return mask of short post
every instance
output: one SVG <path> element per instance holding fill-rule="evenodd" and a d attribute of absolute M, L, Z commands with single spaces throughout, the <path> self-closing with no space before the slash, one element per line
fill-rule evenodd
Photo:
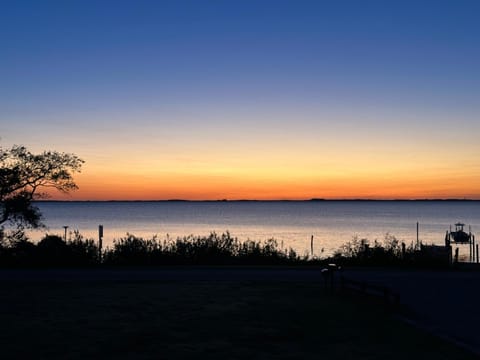
<path fill-rule="evenodd" d="M 473 240 L 469 239 L 469 262 L 472 262 L 472 241 Z"/>
<path fill-rule="evenodd" d="M 340 269 L 339 268 L 336 264 L 332 263 L 330 264 L 328 264 L 328 268 L 330 277 L 330 290 L 332 294 L 334 290 L 334 282 L 335 272 Z"/>
<path fill-rule="evenodd" d="M 323 268 L 321 271 L 322 277 L 323 275 L 324 283 L 324 287 L 326 291 L 328 288 L 328 279 L 330 274 L 330 270 L 327 268 Z"/>
<path fill-rule="evenodd" d="M 457 263 L 458 263 L 459 253 L 459 249 L 458 246 L 455 250 L 454 262 Z"/>
<path fill-rule="evenodd" d="M 99 261 L 101 264 L 102 258 L 102 249 L 103 231 L 103 225 L 99 225 L 99 230 L 98 228 L 99 236 Z"/>
<path fill-rule="evenodd" d="M 66 243 L 67 240 L 67 230 L 69 226 L 65 226 L 67 225 L 63 226 L 64 230 L 64 239 Z"/>
<path fill-rule="evenodd" d="M 419 243 L 419 222 L 417 222 L 416 225 L 416 246 L 417 250 L 420 248 Z"/>
<path fill-rule="evenodd" d="M 475 263 L 476 261 L 476 253 L 475 240 L 473 236 L 471 234 L 470 237 L 471 235 L 472 247 L 472 262 Z"/>
<path fill-rule="evenodd" d="M 314 253 L 313 245 L 314 237 L 315 236 L 311 235 L 311 256 L 313 259 L 313 251 Z"/>
<path fill-rule="evenodd" d="M 480 245 L 476 244 L 476 262 L 479 263 L 479 246 Z"/>

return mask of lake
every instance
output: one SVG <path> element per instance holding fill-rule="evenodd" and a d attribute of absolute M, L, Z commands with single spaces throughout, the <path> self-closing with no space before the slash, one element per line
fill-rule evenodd
<path fill-rule="evenodd" d="M 263 240 L 274 238 L 285 247 L 292 247 L 302 255 L 310 250 L 310 238 L 314 235 L 314 254 L 318 256 L 330 254 L 341 245 L 356 236 L 371 240 L 383 240 L 387 233 L 408 244 L 416 240 L 416 223 L 419 222 L 419 238 L 423 243 L 434 244 L 443 244 L 446 230 L 457 221 L 471 226 L 474 233 L 480 229 L 480 201 L 233 201 L 193 202 L 175 201 L 143 202 L 95 202 L 38 202 L 37 205 L 43 214 L 48 230 L 35 231 L 30 234 L 33 240 L 38 240 L 46 233 L 64 235 L 64 226 L 69 226 L 68 231 L 78 230 L 87 237 L 98 238 L 98 224 L 104 225 L 104 244 L 108 246 L 127 233 L 150 238 L 155 235 L 160 239 L 181 237 L 191 235 L 207 235 L 213 231 L 220 233 L 227 231 L 241 240 Z"/>

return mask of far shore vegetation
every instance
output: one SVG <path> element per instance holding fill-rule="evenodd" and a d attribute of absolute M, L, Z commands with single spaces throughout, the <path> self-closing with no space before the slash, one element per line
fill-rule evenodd
<path fill-rule="evenodd" d="M 417 199 L 413 198 L 411 199 L 382 199 L 360 198 L 355 198 L 351 199 L 345 198 L 333 198 L 323 199 L 313 198 L 311 199 L 205 199 L 201 200 L 183 199 L 139 199 L 135 200 L 127 199 L 99 199 L 85 200 L 47 199 L 35 200 L 34 202 L 48 202 L 52 203 L 59 202 L 65 202 L 69 203 L 84 202 L 88 203 L 93 202 L 131 202 L 135 203 L 150 202 L 191 202 L 195 203 L 210 202 L 259 202 L 480 202 L 478 199 L 460 198 L 423 198 Z"/>

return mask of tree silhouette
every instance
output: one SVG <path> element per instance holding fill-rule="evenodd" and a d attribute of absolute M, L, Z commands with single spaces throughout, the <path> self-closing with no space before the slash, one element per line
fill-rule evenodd
<path fill-rule="evenodd" d="M 73 154 L 50 151 L 45 151 L 39 154 L 33 154 L 23 146 L 14 146 L 7 149 L 0 147 L 0 236 L 4 231 L 4 226 L 8 224 L 19 229 L 42 227 L 40 210 L 32 202 L 36 200 L 49 197 L 45 190 L 52 188 L 65 193 L 78 189 L 73 179 L 73 174 L 80 171 L 84 161 Z"/>

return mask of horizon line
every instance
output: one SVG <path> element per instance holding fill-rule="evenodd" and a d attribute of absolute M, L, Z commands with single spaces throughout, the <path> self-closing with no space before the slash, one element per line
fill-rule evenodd
<path fill-rule="evenodd" d="M 349 201 L 380 201 L 398 201 L 396 202 L 416 201 L 480 201 L 480 199 L 462 198 L 423 198 L 401 199 L 397 199 L 393 198 L 389 199 L 359 198 L 335 198 L 331 199 L 319 198 L 313 198 L 309 199 L 203 199 L 199 200 L 191 199 L 108 199 L 104 200 L 98 199 L 71 200 L 65 199 L 43 199 L 35 200 L 35 202 L 308 202 Z"/>

